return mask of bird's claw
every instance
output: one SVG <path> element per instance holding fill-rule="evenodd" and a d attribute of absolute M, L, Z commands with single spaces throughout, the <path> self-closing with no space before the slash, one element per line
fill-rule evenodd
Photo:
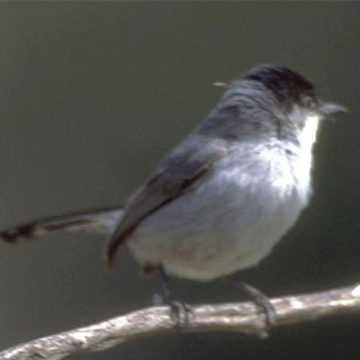
<path fill-rule="evenodd" d="M 177 299 L 173 297 L 168 299 L 164 299 L 164 297 L 159 294 L 154 294 L 153 301 L 155 305 L 169 305 L 171 313 L 171 317 L 176 323 L 178 327 L 184 327 L 188 325 L 190 316 L 193 316 L 194 313 L 192 307 L 188 304 Z"/>

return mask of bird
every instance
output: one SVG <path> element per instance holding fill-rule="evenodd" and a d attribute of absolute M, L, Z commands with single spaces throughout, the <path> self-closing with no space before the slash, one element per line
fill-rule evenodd
<path fill-rule="evenodd" d="M 191 280 L 206 281 L 229 276 L 234 273 L 254 266 L 271 253 L 273 248 L 295 223 L 308 204 L 312 194 L 313 149 L 318 137 L 318 131 L 322 122 L 337 113 L 346 112 L 345 108 L 337 104 L 323 102 L 317 96 L 313 85 L 301 74 L 282 65 L 260 65 L 227 83 L 224 93 L 213 110 L 190 134 L 163 159 L 143 184 L 120 206 L 88 211 L 56 217 L 45 218 L 1 231 L 0 237 L 7 242 L 36 238 L 52 232 L 73 231 L 95 232 L 110 236 L 106 251 L 106 262 L 112 265 L 118 253 L 126 244 L 145 274 L 158 270 L 167 285 L 168 275 Z M 166 287 L 165 292 L 170 304 L 175 302 Z M 254 287 L 247 286 L 248 293 L 257 293 Z M 267 303 L 263 299 L 259 301 L 265 309 Z"/>

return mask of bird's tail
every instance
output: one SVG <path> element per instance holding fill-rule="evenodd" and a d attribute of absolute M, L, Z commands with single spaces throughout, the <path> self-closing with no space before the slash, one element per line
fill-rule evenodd
<path fill-rule="evenodd" d="M 115 208 L 108 208 L 82 212 L 74 214 L 44 218 L 0 231 L 0 238 L 8 242 L 16 242 L 25 239 L 34 239 L 50 233 L 61 232 L 83 232 L 92 233 L 111 234 L 115 229 L 121 217 L 123 212 L 122 208 L 119 207 Z"/>

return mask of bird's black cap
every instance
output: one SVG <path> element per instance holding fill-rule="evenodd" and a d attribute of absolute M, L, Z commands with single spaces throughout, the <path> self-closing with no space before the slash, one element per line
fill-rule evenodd
<path fill-rule="evenodd" d="M 301 103 L 305 96 L 316 102 L 316 99 L 313 85 L 300 74 L 284 66 L 270 65 L 261 65 L 243 76 L 244 79 L 257 81 L 262 83 L 266 88 L 272 92 L 279 102 L 288 107 L 294 103 Z"/>

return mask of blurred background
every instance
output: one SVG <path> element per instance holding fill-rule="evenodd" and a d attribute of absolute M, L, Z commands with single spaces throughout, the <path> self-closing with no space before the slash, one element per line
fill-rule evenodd
<path fill-rule="evenodd" d="M 181 140 L 212 109 L 223 90 L 212 85 L 216 81 L 226 81 L 261 63 L 284 64 L 302 73 L 314 83 L 321 99 L 338 102 L 348 107 L 350 114 L 324 124 L 316 151 L 315 190 L 311 203 L 297 224 L 266 260 L 254 269 L 241 273 L 240 277 L 272 296 L 309 292 L 359 282 L 360 242 L 360 161 L 359 132 L 360 28 L 358 3 L 293 2 L 221 3 L 101 3 L 12 3 L 1 2 L 0 7 L 0 223 L 2 228 L 40 217 L 121 203 L 148 175 L 164 154 Z M 5 348 L 27 340 L 95 322 L 150 305 L 152 294 L 160 288 L 157 279 L 140 277 L 138 268 L 128 253 L 120 255 L 114 270 L 105 271 L 102 256 L 107 237 L 80 234 L 49 236 L 37 241 L 15 245 L 0 243 L 0 349 Z M 354 359 L 360 355 L 359 331 L 360 316 L 351 315 L 310 323 L 274 329 L 267 341 L 232 333 L 184 334 L 156 337 L 131 343 L 97 354 L 75 355 L 74 359 L 299 359 Z M 236 289 L 221 281 L 206 284 L 174 280 L 176 294 L 190 303 L 211 303 L 242 300 Z"/>

